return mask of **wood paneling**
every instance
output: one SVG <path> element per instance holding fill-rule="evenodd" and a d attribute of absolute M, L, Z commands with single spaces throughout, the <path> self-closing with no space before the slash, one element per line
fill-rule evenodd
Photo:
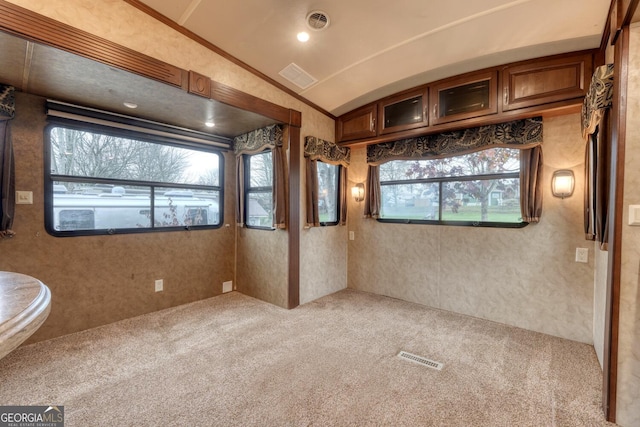
<path fill-rule="evenodd" d="M 193 71 L 189 71 L 189 80 L 188 89 L 189 93 L 195 94 L 201 96 L 208 98 L 211 96 L 211 79 L 208 77 Z"/>
<path fill-rule="evenodd" d="M 585 97 L 593 66 L 591 52 L 572 56 L 562 56 L 540 61 L 531 61 L 521 64 L 507 67 L 502 71 L 503 93 L 503 111 L 550 103 L 562 100 Z"/>
<path fill-rule="evenodd" d="M 357 109 L 340 117 L 336 122 L 336 137 L 337 141 L 346 141 L 365 138 L 376 137 L 377 104 L 370 104 Z"/>

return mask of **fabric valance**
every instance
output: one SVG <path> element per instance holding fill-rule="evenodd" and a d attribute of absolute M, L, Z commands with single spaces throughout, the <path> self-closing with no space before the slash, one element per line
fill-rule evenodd
<path fill-rule="evenodd" d="M 305 137 L 304 156 L 312 160 L 319 160 L 326 163 L 348 167 L 350 160 L 350 148 L 346 147 L 342 147 L 332 142 L 323 140 L 312 136 Z"/>
<path fill-rule="evenodd" d="M 583 102 L 581 122 L 583 139 L 588 140 L 589 136 L 594 133 L 595 129 L 604 113 L 604 110 L 612 106 L 613 94 L 614 64 L 607 64 L 596 68 L 592 78 L 589 90 Z"/>
<path fill-rule="evenodd" d="M 367 146 L 367 163 L 371 165 L 379 165 L 391 160 L 406 160 L 444 157 L 463 154 L 493 147 L 504 147 L 524 149 L 531 148 L 541 144 L 543 137 L 543 127 L 542 116 L 510 122 L 436 134 L 371 145 Z"/>
<path fill-rule="evenodd" d="M 9 120 L 14 118 L 15 114 L 15 89 L 13 86 L 2 84 L 0 84 L 0 120 Z"/>
<path fill-rule="evenodd" d="M 234 138 L 234 152 L 236 155 L 256 153 L 270 148 L 281 147 L 283 146 L 283 126 L 278 124 L 274 124 L 247 133 Z"/>

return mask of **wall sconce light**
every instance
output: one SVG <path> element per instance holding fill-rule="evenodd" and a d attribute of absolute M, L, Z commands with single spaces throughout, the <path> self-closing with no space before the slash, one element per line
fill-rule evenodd
<path fill-rule="evenodd" d="M 365 195 L 364 188 L 364 184 L 362 183 L 358 183 L 351 189 L 352 191 L 352 195 L 353 197 L 356 202 L 360 202 L 364 200 L 364 193 Z"/>
<path fill-rule="evenodd" d="M 575 184 L 575 180 L 574 176 L 573 171 L 569 170 L 558 170 L 554 172 L 552 179 L 552 192 L 554 196 L 564 199 L 566 197 L 570 197 L 573 193 Z"/>

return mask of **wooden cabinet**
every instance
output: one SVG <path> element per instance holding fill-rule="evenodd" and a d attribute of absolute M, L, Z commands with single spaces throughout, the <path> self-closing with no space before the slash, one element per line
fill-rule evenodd
<path fill-rule="evenodd" d="M 578 112 L 588 88 L 593 70 L 593 60 L 596 50 L 551 56 L 494 67 L 449 78 L 423 85 L 389 96 L 345 114 L 336 119 L 336 141 L 351 145 L 377 143 L 509 121 L 530 117 L 548 112 L 555 114 Z"/>
<path fill-rule="evenodd" d="M 404 92 L 394 96 L 386 98 L 379 102 L 378 109 L 380 117 L 378 121 L 378 134 L 380 135 L 427 126 L 428 124 L 428 115 L 426 111 L 428 100 L 428 90 L 426 86 L 421 88 Z"/>
<path fill-rule="evenodd" d="M 505 67 L 502 71 L 502 83 L 503 111 L 511 110 L 578 98 L 585 96 L 592 73 L 592 54 L 567 55 L 560 56 L 545 60 L 529 61 L 515 65 Z"/>
<path fill-rule="evenodd" d="M 473 73 L 458 77 L 441 81 L 436 83 L 430 87 L 430 101 L 429 105 L 431 116 L 430 123 L 434 125 L 472 118 L 497 113 L 497 71 L 485 71 L 478 73 Z"/>
<path fill-rule="evenodd" d="M 377 104 L 370 104 L 348 113 L 338 118 L 336 122 L 336 138 L 338 142 L 375 137 L 377 134 L 376 128 L 377 112 Z"/>

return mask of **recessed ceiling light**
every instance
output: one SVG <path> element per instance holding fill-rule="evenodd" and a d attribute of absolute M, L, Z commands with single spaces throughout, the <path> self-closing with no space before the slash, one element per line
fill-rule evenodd
<path fill-rule="evenodd" d="M 131 102 L 124 102 L 123 105 L 128 108 L 133 109 L 137 108 L 139 106 L 135 103 Z"/>
<path fill-rule="evenodd" d="M 304 32 L 299 32 L 297 35 L 297 39 L 301 42 L 306 42 L 308 41 L 310 37 L 308 33 Z"/>
<path fill-rule="evenodd" d="M 215 125 L 216 124 L 212 121 L 207 121 L 206 123 L 205 121 L 205 126 L 210 127 L 214 127 Z"/>

